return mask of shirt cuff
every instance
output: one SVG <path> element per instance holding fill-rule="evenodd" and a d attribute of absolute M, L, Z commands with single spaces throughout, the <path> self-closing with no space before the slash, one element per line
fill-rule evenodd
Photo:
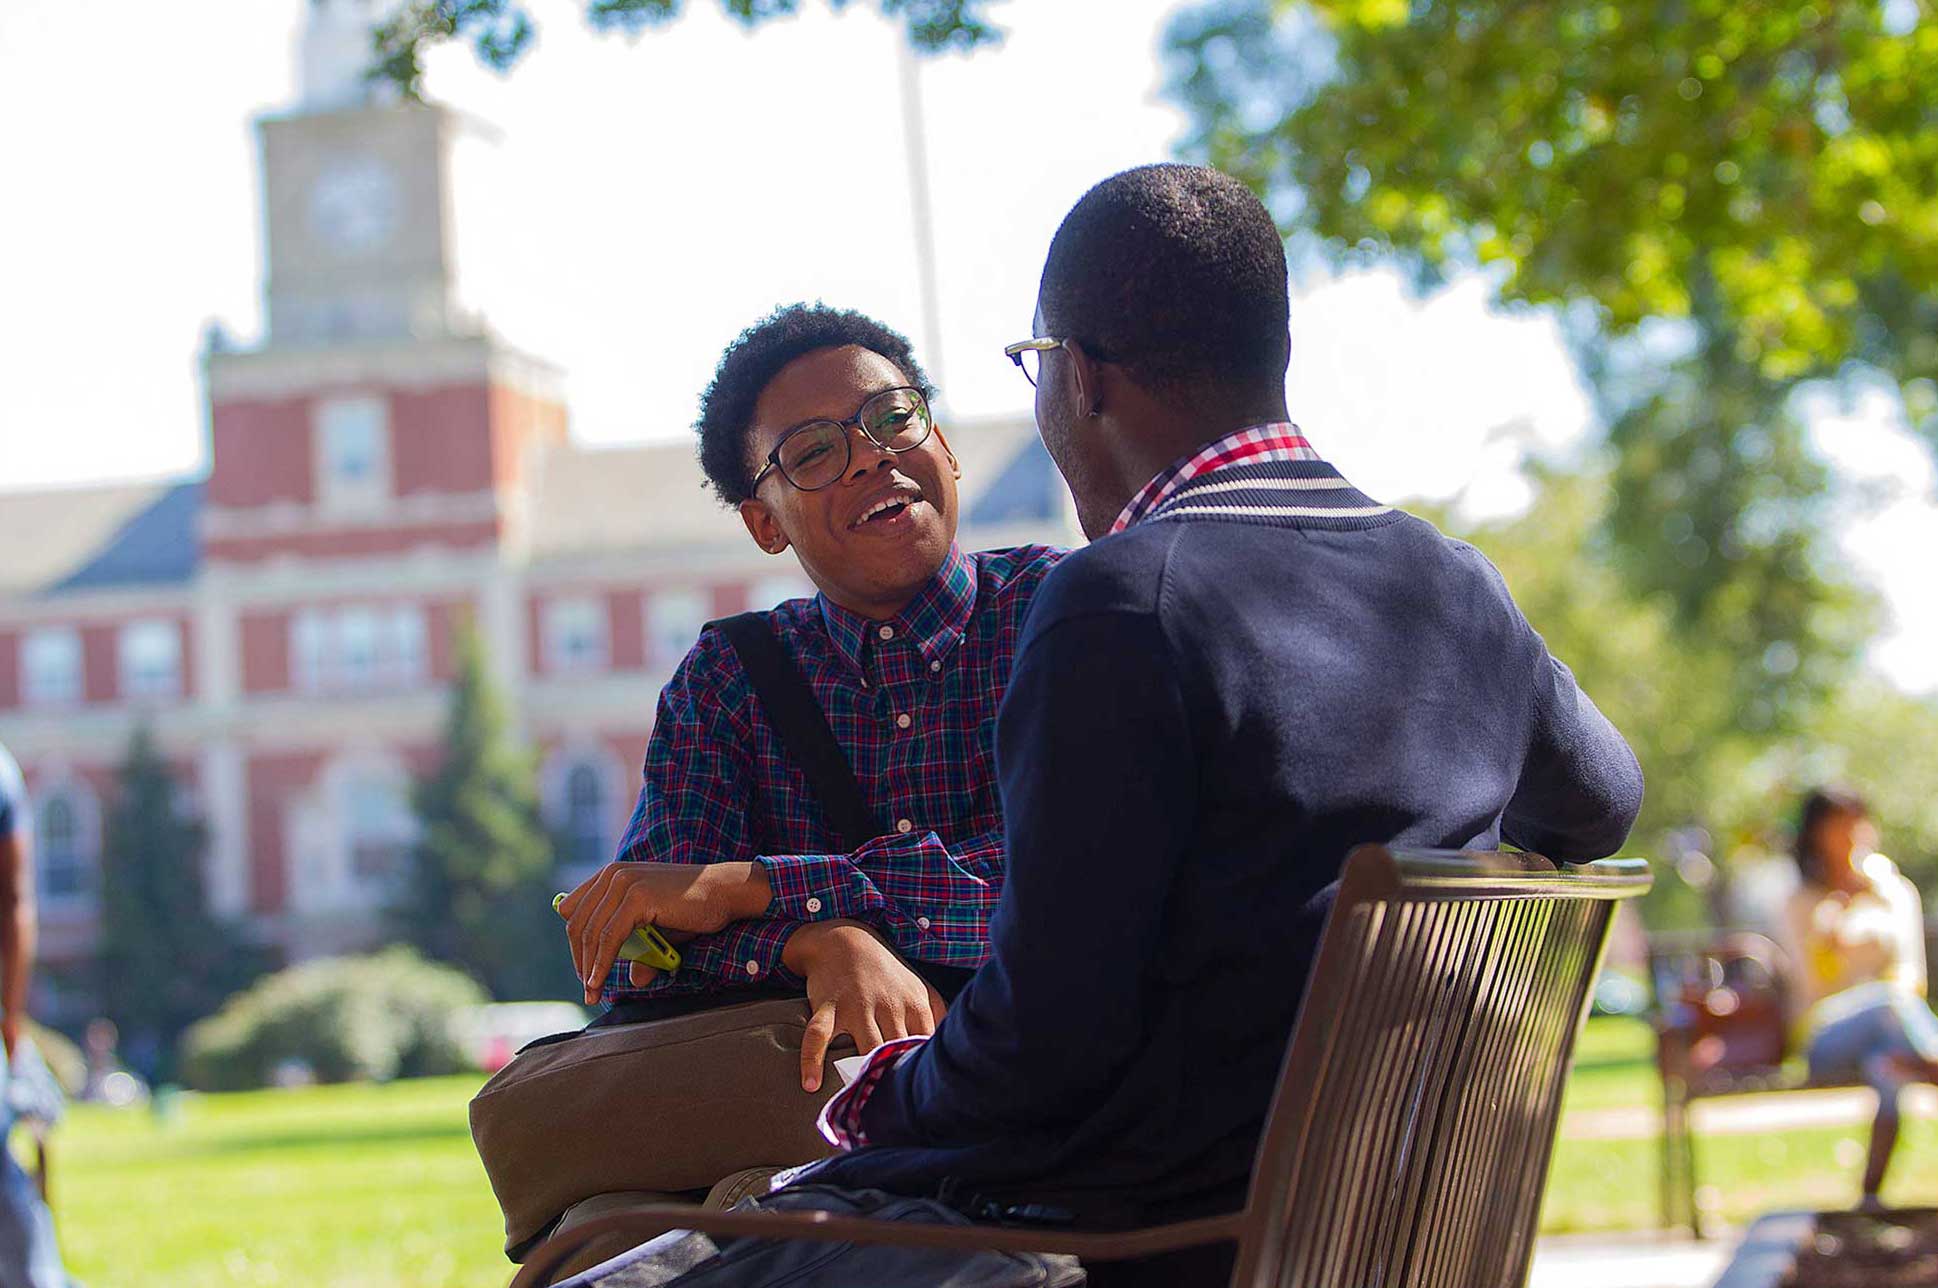
<path fill-rule="evenodd" d="M 811 855 L 761 855 L 756 857 L 767 875 L 772 901 L 766 915 L 806 922 L 857 917 L 867 910 L 854 893 L 855 873 L 845 856 Z"/>
<path fill-rule="evenodd" d="M 838 1149 L 852 1150 L 869 1144 L 860 1122 L 868 1100 L 888 1074 L 902 1059 L 929 1040 L 926 1034 L 889 1040 L 870 1052 L 858 1074 L 851 1082 L 828 1101 L 819 1115 L 818 1126 L 823 1136 Z"/>
<path fill-rule="evenodd" d="M 644 990 L 630 986 L 625 960 L 616 963 L 602 996 L 609 1003 L 632 997 L 710 991 L 744 985 L 776 984 L 797 988 L 802 981 L 784 966 L 782 956 L 786 940 L 796 925 L 793 921 L 766 918 L 737 923 L 719 933 L 697 937 L 680 947 L 681 967 L 671 975 L 663 974 Z"/>

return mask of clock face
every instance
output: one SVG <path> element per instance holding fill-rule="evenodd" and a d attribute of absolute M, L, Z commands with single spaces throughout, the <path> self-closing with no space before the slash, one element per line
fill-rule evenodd
<path fill-rule="evenodd" d="M 401 203 L 397 182 L 386 167 L 370 158 L 353 158 L 333 163 L 323 169 L 314 182 L 310 195 L 310 223 L 315 233 L 335 249 L 348 253 L 361 253 L 377 249 L 389 240 L 398 222 Z"/>

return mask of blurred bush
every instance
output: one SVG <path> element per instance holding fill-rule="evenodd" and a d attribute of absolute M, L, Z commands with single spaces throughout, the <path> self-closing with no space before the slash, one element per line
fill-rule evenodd
<path fill-rule="evenodd" d="M 192 1026 L 184 1037 L 181 1067 L 186 1084 L 202 1091 L 238 1090 L 268 1085 L 285 1069 L 297 1067 L 323 1082 L 375 1080 L 453 1072 L 469 1066 L 457 1031 L 459 1016 L 486 1000 L 482 988 L 459 970 L 425 961 L 411 949 L 394 948 L 366 957 L 321 959 L 281 971 L 230 999 L 218 1013 Z"/>
<path fill-rule="evenodd" d="M 23 1027 L 23 1036 L 31 1038 L 39 1050 L 45 1062 L 68 1098 L 78 1097 L 86 1081 L 86 1060 L 79 1048 L 64 1035 L 29 1019 Z"/>

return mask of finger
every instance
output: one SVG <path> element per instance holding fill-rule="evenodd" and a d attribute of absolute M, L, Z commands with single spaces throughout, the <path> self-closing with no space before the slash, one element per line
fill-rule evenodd
<path fill-rule="evenodd" d="M 587 951 L 594 914 L 607 890 L 617 878 L 617 864 L 609 864 L 572 892 L 559 910 L 566 914 L 568 939 L 571 943 L 575 970 L 583 981 L 588 969 Z"/>
<path fill-rule="evenodd" d="M 816 1009 L 807 1024 L 802 1045 L 800 1070 L 803 1089 L 808 1092 L 816 1092 L 821 1085 L 824 1060 L 835 1031 L 835 1004 L 827 1001 Z"/>
<path fill-rule="evenodd" d="M 855 1040 L 860 1053 L 867 1053 L 882 1044 L 883 1038 L 882 1032 L 876 1021 L 876 1017 L 871 1013 L 865 1013 L 859 1026 L 849 1031 Z"/>
<path fill-rule="evenodd" d="M 679 945 L 687 943 L 698 937 L 700 932 L 678 930 L 661 928 L 660 933 L 671 944 Z"/>
<path fill-rule="evenodd" d="M 559 905 L 557 912 L 569 921 L 572 915 L 600 879 L 605 876 L 613 864 L 606 864 L 569 891 Z"/>
<path fill-rule="evenodd" d="M 907 1036 L 910 1031 L 910 1023 L 911 1017 L 909 1009 L 898 1009 L 891 1011 L 885 1010 L 877 1016 L 883 1040 L 891 1040 Z"/>
<path fill-rule="evenodd" d="M 948 1009 L 948 1004 L 934 987 L 928 985 L 927 989 L 929 1009 L 934 1027 L 939 1025 L 946 1014 Z M 929 1032 L 934 1033 L 933 1026 Z"/>
<path fill-rule="evenodd" d="M 595 993 L 618 959 L 618 951 L 632 931 L 646 920 L 634 910 L 637 901 L 610 887 L 594 915 L 604 914 L 603 920 L 592 933 L 587 952 L 586 986 L 589 993 Z"/>
<path fill-rule="evenodd" d="M 629 961 L 629 978 L 632 985 L 637 988 L 646 988 L 662 974 L 659 969 L 641 961 Z"/>

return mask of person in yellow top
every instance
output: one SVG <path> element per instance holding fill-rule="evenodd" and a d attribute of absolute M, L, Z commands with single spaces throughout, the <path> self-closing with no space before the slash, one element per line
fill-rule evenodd
<path fill-rule="evenodd" d="M 1859 1207 L 1880 1208 L 1879 1191 L 1898 1137 L 1900 1092 L 1909 1082 L 1938 1082 L 1938 1019 L 1926 1003 L 1927 968 L 1919 893 L 1890 860 L 1875 850 L 1877 835 L 1864 802 L 1851 792 L 1819 788 L 1806 795 L 1800 811 L 1794 852 L 1802 881 L 1785 906 L 1782 933 L 1791 962 L 1793 1014 L 1813 1079 L 1864 1082 L 1879 1095 Z"/>

